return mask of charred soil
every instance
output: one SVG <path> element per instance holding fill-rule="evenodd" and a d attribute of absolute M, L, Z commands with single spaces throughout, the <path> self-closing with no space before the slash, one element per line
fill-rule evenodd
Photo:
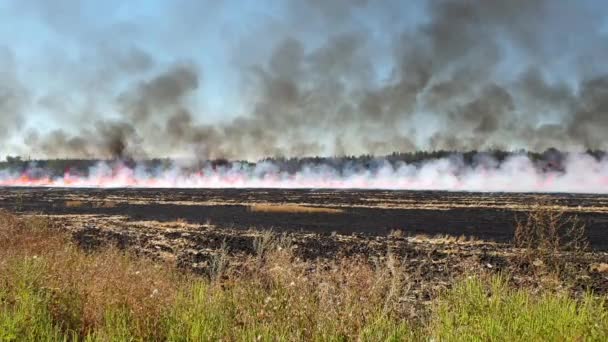
<path fill-rule="evenodd" d="M 510 278 L 517 286 L 562 288 L 580 294 L 590 290 L 596 293 L 608 293 L 608 234 L 605 228 L 608 217 L 608 198 L 594 195 L 481 194 L 464 193 L 383 191 L 273 190 L 129 189 L 100 190 L 95 189 L 3 189 L 0 193 L 0 207 L 30 215 L 44 215 L 71 233 L 81 248 L 92 250 L 114 245 L 156 259 L 171 262 L 183 269 L 204 275 L 212 273 L 219 263 L 226 263 L 238 269 L 239 262 L 257 253 L 268 236 L 279 237 L 296 258 L 324 265 L 345 258 L 358 258 L 381 266 L 391 258 L 398 260 L 405 273 L 411 275 L 411 297 L 404 299 L 420 306 L 429 301 L 437 291 L 447 287 L 463 274 L 490 273 L 511 274 Z M 591 249 L 581 253 L 561 252 L 556 256 L 564 266 L 556 273 L 542 260 L 529 259 L 522 263 L 522 250 L 512 244 L 517 218 L 525 216 L 531 205 L 542 200 L 551 209 L 579 217 L 585 223 Z"/>

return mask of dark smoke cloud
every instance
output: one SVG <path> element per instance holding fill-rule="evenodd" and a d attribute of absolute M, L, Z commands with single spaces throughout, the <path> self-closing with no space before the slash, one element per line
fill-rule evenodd
<path fill-rule="evenodd" d="M 137 33 L 137 25 L 122 24 L 101 32 L 91 32 L 89 47 L 104 57 L 92 60 L 96 65 L 87 85 L 102 90 L 102 102 L 119 115 L 108 119 L 95 116 L 102 111 L 98 99 L 84 105 L 82 117 L 93 116 L 72 130 L 57 130 L 49 133 L 31 132 L 25 140 L 32 152 L 53 156 L 94 156 L 117 157 L 161 156 L 186 153 L 197 158 L 258 158 L 267 155 L 286 155 L 384 153 L 422 149 L 445 149 L 528 148 L 540 150 L 553 146 L 564 149 L 607 148 L 605 133 L 608 128 L 608 77 L 598 64 L 608 56 L 608 44 L 600 32 L 601 16 L 582 3 L 529 0 L 500 1 L 462 0 L 425 1 L 412 5 L 424 13 L 416 24 L 400 23 L 401 2 L 346 1 L 286 1 L 286 12 L 251 33 L 265 36 L 246 36 L 231 57 L 240 76 L 241 88 L 233 90 L 242 98 L 244 113 L 219 122 L 208 119 L 210 113 L 194 99 L 205 88 L 200 67 L 194 62 L 184 63 L 188 56 L 166 67 L 133 42 L 122 42 L 114 47 L 108 37 L 119 29 Z M 17 122 L 28 96 L 15 77 L 3 77 L 0 86 L 0 109 L 4 122 Z M 47 5 L 38 9 L 59 32 L 70 32 Z M 183 6 L 183 28 L 196 19 L 192 6 Z M 50 109 L 70 106 L 50 95 L 44 101 Z M 116 93 L 108 87 L 126 78 L 130 81 Z M 552 74 L 565 64 L 568 72 Z M 174 40 L 186 33 L 181 27 Z M 174 13 L 181 18 L 179 2 Z M 10 128 L 0 125 L 3 135 Z"/>
<path fill-rule="evenodd" d="M 580 96 L 577 103 L 576 112 L 568 124 L 567 129 L 567 133 L 571 138 L 582 142 L 587 146 L 595 146 L 602 145 L 605 141 L 605 133 L 608 128 L 608 74 L 594 79 L 586 80 L 581 86 Z"/>
<path fill-rule="evenodd" d="M 143 157 L 148 155 L 142 146 L 143 140 L 140 135 L 145 136 L 152 140 L 152 136 L 162 137 L 166 135 L 161 130 L 166 121 L 166 133 L 171 140 L 179 142 L 184 137 L 191 124 L 191 117 L 183 102 L 185 97 L 198 87 L 199 77 L 197 72 L 190 65 L 176 65 L 149 80 L 136 83 L 133 87 L 116 98 L 116 107 L 120 110 L 121 118 L 108 120 L 91 120 L 92 124 L 84 126 L 78 134 L 72 135 L 61 130 L 55 130 L 44 136 L 40 136 L 37 132 L 31 132 L 27 138 L 29 145 L 33 146 L 35 151 L 47 155 L 67 157 L 74 156 L 118 158 L 127 157 Z"/>
<path fill-rule="evenodd" d="M 136 123 L 143 122 L 148 122 L 155 113 L 164 113 L 168 110 L 180 105 L 185 95 L 197 89 L 199 81 L 197 72 L 192 67 L 186 66 L 175 66 L 150 80 L 142 82 L 136 85 L 135 89 L 120 96 L 118 100 L 123 106 L 122 112 L 131 120 Z"/>

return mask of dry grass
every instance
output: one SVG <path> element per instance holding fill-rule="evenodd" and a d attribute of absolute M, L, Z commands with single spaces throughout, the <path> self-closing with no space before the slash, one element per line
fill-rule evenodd
<path fill-rule="evenodd" d="M 99 202 L 96 202 L 93 204 L 94 208 L 114 208 L 116 207 L 118 203 L 114 201 L 103 201 Z"/>
<path fill-rule="evenodd" d="M 251 212 L 277 213 L 312 214 L 336 214 L 343 213 L 344 209 L 307 206 L 292 204 L 253 204 L 248 207 Z"/>
<path fill-rule="evenodd" d="M 92 202 L 91 201 L 93 208 L 113 208 L 117 206 L 117 202 L 113 201 L 98 201 L 94 202 Z M 64 202 L 64 206 L 68 208 L 76 208 L 85 206 L 85 205 L 90 202 L 87 202 L 83 200 L 67 200 Z"/>
<path fill-rule="evenodd" d="M 392 238 L 401 238 L 405 237 L 403 230 L 399 229 L 393 229 L 389 232 L 388 236 Z"/>
<path fill-rule="evenodd" d="M 70 208 L 74 208 L 81 207 L 85 205 L 85 202 L 81 200 L 67 200 L 64 202 L 64 206 Z"/>
<path fill-rule="evenodd" d="M 411 237 L 411 241 L 416 242 L 423 242 L 431 244 L 459 244 L 472 245 L 489 244 L 492 242 L 481 240 L 473 236 L 468 236 L 464 235 L 456 236 L 445 234 L 437 234 L 433 236 L 429 236 L 428 234 L 417 234 Z"/>
<path fill-rule="evenodd" d="M 514 241 L 516 246 L 522 249 L 520 259 L 523 265 L 547 268 L 552 272 L 558 273 L 570 266 L 568 260 L 562 257 L 563 252 L 567 251 L 572 256 L 576 257 L 587 251 L 589 246 L 584 223 L 575 215 L 571 215 L 560 209 L 553 207 L 548 203 L 542 202 L 531 206 L 524 219 L 518 218 L 515 233 Z"/>

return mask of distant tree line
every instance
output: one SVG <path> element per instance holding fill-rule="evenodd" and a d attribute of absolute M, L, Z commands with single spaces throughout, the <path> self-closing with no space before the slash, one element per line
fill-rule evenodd
<path fill-rule="evenodd" d="M 524 155 L 543 169 L 553 169 L 560 170 L 564 159 L 567 153 L 551 148 L 542 152 L 493 150 L 460 152 L 443 150 L 435 151 L 395 152 L 385 156 L 364 155 L 356 156 L 314 157 L 295 157 L 291 158 L 277 157 L 267 157 L 256 162 L 242 161 L 232 161 L 225 159 L 206 160 L 193 163 L 187 163 L 188 167 L 183 167 L 185 172 L 195 172 L 209 168 L 214 169 L 237 166 L 242 167 L 251 167 L 261 163 L 270 163 L 281 172 L 296 173 L 306 168 L 323 167 L 330 167 L 339 172 L 366 170 L 373 170 L 388 164 L 394 166 L 403 163 L 415 165 L 442 158 L 453 158 L 466 165 L 475 165 L 486 160 L 490 159 L 500 163 L 510 156 L 517 155 Z M 38 172 L 53 176 L 61 176 L 68 172 L 75 175 L 87 175 L 90 169 L 100 162 L 106 163 L 109 167 L 113 168 L 121 166 L 131 168 L 140 167 L 150 174 L 159 173 L 175 166 L 175 162 L 168 158 L 159 158 L 139 160 L 129 159 L 49 159 L 25 160 L 18 156 L 7 156 L 5 161 L 0 161 L 0 170 L 9 170 L 13 172 Z M 587 154 L 599 160 L 606 156 L 606 152 L 598 150 L 588 150 Z"/>

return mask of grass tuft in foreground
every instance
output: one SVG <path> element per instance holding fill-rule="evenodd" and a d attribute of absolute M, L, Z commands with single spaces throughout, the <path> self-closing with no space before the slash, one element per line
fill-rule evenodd
<path fill-rule="evenodd" d="M 443 340 L 604 340 L 608 334 L 608 313 L 602 300 L 589 295 L 579 301 L 562 294 L 548 293 L 535 294 L 525 289 L 512 290 L 501 277 L 475 277 L 456 282 L 452 290 L 438 295 L 428 309 L 408 304 L 408 283 L 417 279 L 403 271 L 396 260 L 390 257 L 385 265 L 375 266 L 361 260 L 343 259 L 324 267 L 295 259 L 281 237 L 266 236 L 263 242 L 258 242 L 258 254 L 244 261 L 238 270 L 229 268 L 211 279 L 199 278 L 178 272 L 173 266 L 156 263 L 112 248 L 87 254 L 70 242 L 69 236 L 43 219 L 21 219 L 7 213 L 0 213 L 0 341 L 110 340 L 167 340 L 172 341 L 231 340 L 426 340 L 430 338 Z M 418 311 L 417 318 L 412 318 L 411 311 Z"/>

